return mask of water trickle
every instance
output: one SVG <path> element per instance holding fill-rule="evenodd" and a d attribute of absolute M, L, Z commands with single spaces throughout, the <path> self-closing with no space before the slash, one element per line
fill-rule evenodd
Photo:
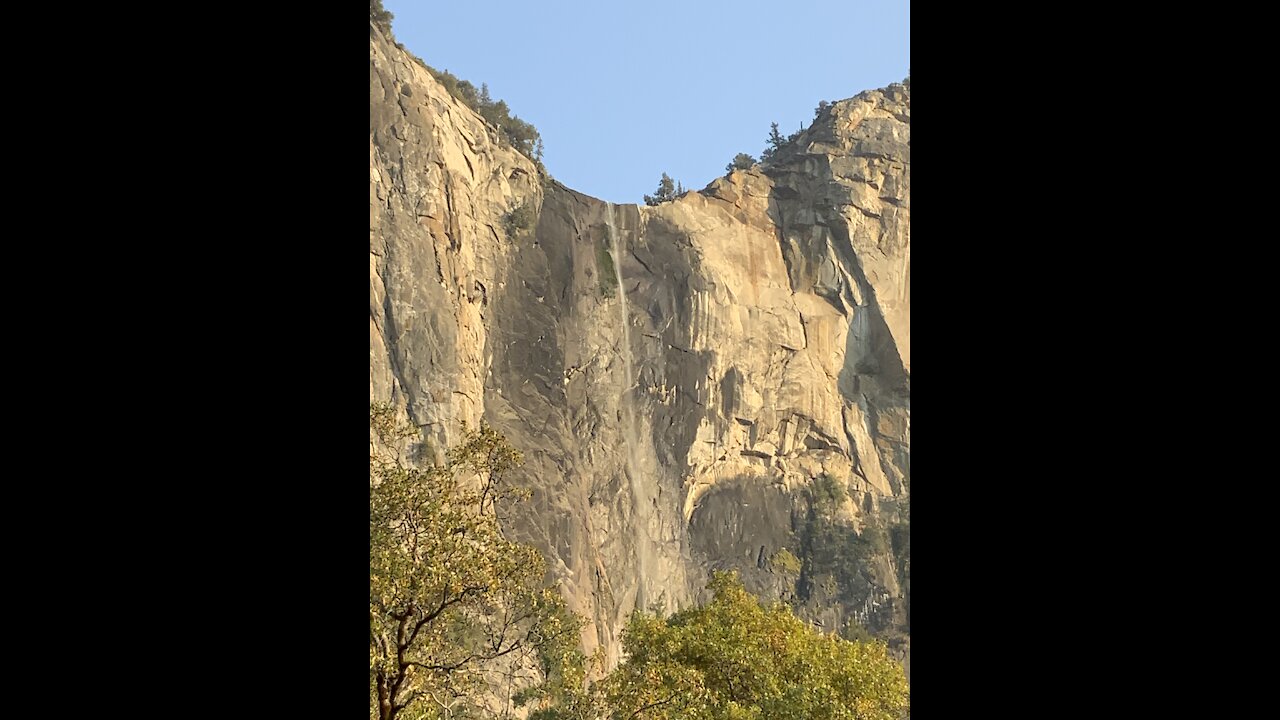
<path fill-rule="evenodd" d="M 648 601 L 647 583 L 651 576 L 652 558 L 651 542 L 645 527 L 646 510 L 642 500 L 642 490 L 644 479 L 640 469 L 643 465 L 640 450 L 640 440 L 632 391 L 636 384 L 632 364 L 629 337 L 629 319 L 624 285 L 621 270 L 622 260 L 612 203 L 607 203 L 606 222 L 610 238 L 617 291 L 617 297 L 621 315 L 621 327 L 622 343 L 619 351 L 623 361 L 626 385 L 620 400 L 623 418 L 622 432 L 626 450 L 627 466 L 626 471 L 629 479 L 633 508 L 632 522 L 633 536 L 638 565 L 638 584 L 636 607 L 644 610 Z"/>

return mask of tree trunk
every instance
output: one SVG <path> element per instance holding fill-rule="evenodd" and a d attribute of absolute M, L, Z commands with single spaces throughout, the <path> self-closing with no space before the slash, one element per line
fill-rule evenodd
<path fill-rule="evenodd" d="M 379 709 L 379 716 L 380 720 L 393 720 L 395 713 L 389 691 L 387 677 L 380 671 L 377 678 L 377 685 Z"/>

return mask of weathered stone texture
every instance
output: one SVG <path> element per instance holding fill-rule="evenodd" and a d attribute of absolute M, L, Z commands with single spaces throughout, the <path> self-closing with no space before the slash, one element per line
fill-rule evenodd
<path fill-rule="evenodd" d="M 909 666 L 910 318 L 910 89 L 898 84 L 835 103 L 768 164 L 717 179 L 705 189 L 657 207 L 613 207 L 618 258 L 609 233 L 606 204 L 539 177 L 535 164 L 501 143 L 499 133 L 455 99 L 409 56 L 370 31 L 370 398 L 402 407 L 438 449 L 456 439 L 463 426 L 488 420 L 526 454 L 518 480 L 535 489 L 532 500 L 511 510 L 510 533 L 541 548 L 571 607 L 593 620 L 583 642 L 618 658 L 618 631 L 637 602 L 679 607 L 696 601 L 711 569 L 736 568 L 756 593 L 790 600 L 817 625 L 835 631 L 850 617 L 894 643 Z M 775 567 L 772 558 L 782 547 L 802 556 L 810 512 L 809 488 L 824 473 L 847 491 L 836 518 L 854 537 L 877 525 L 891 541 L 859 556 L 856 574 L 840 574 L 811 559 L 799 578 Z M 536 227 L 510 233 L 503 216 L 524 203 L 538 210 Z M 614 267 L 620 270 L 630 326 L 625 347 Z"/>

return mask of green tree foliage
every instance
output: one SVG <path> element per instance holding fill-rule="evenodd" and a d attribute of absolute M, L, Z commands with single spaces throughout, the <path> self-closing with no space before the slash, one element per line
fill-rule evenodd
<path fill-rule="evenodd" d="M 579 636 L 575 633 L 571 636 L 561 635 L 540 647 L 538 658 L 538 670 L 543 681 L 529 686 L 517 693 L 513 699 L 516 707 L 533 706 L 527 720 L 597 720 L 600 716 L 599 703 L 596 695 L 588 690 L 586 677 L 589 664 L 598 667 L 603 664 L 603 652 L 598 651 L 596 656 L 588 662 L 579 650 Z"/>
<path fill-rule="evenodd" d="M 891 526 L 889 530 L 890 545 L 894 556 L 898 563 L 900 576 L 904 571 L 910 556 L 910 524 L 906 522 L 898 522 Z"/>
<path fill-rule="evenodd" d="M 814 631 L 780 602 L 763 607 L 732 574 L 715 574 L 710 603 L 664 618 L 644 611 L 633 614 L 622 639 L 628 660 L 594 685 L 587 686 L 588 661 L 580 651 L 581 620 L 568 612 L 558 591 L 543 586 L 544 564 L 535 549 L 506 540 L 499 529 L 499 508 L 526 495 L 505 479 L 522 458 L 497 432 L 485 425 L 465 435 L 440 463 L 421 466 L 405 459 L 425 454 L 416 429 L 399 421 L 389 405 L 370 407 L 370 716 L 382 720 L 490 717 L 484 699 L 508 697 L 534 720 L 896 720 L 910 698 L 903 671 L 878 641 L 856 642 Z M 772 560 L 786 569 L 800 561 L 783 549 Z M 836 491 L 823 482 L 817 489 L 831 503 Z M 848 637 L 868 637 L 852 625 L 843 632 Z"/>
<path fill-rule="evenodd" d="M 778 123 L 774 121 L 771 125 L 771 130 L 767 140 L 768 146 L 762 151 L 761 156 L 762 161 L 770 160 L 788 141 L 780 134 Z"/>
<path fill-rule="evenodd" d="M 878 555 L 888 554 L 890 550 L 890 536 L 878 520 L 869 521 L 859 535 L 859 539 L 867 547 L 871 554 Z"/>
<path fill-rule="evenodd" d="M 745 170 L 749 169 L 755 165 L 756 161 L 754 157 L 745 153 L 739 153 L 734 157 L 733 161 L 726 166 L 726 173 L 731 173 L 735 170 Z"/>
<path fill-rule="evenodd" d="M 832 105 L 826 100 L 821 100 L 815 109 L 815 118 L 819 117 L 824 111 Z"/>
<path fill-rule="evenodd" d="M 492 100 L 487 84 L 482 84 L 478 90 L 471 82 L 461 79 L 447 71 L 441 71 L 424 65 L 432 74 L 453 96 L 461 101 L 490 123 L 498 128 L 503 138 L 514 148 L 535 162 L 541 172 L 546 172 L 542 161 L 544 148 L 540 134 L 533 125 L 512 114 L 505 100 Z"/>
<path fill-rule="evenodd" d="M 503 226 L 509 238 L 514 238 L 519 234 L 532 228 L 537 220 L 536 210 L 530 201 L 526 201 L 503 215 Z"/>
<path fill-rule="evenodd" d="M 803 567 L 797 585 L 797 594 L 804 602 L 812 597 L 820 585 L 827 582 L 833 583 L 831 592 L 839 594 L 846 602 L 857 602 L 858 598 L 855 593 L 863 573 L 863 567 L 870 558 L 890 553 L 889 536 L 877 520 L 869 521 L 861 532 L 837 520 L 837 512 L 847 499 L 847 490 L 842 482 L 826 474 L 822 474 L 815 479 L 809 491 L 809 511 L 800 529 L 800 555 L 804 558 Z"/>
<path fill-rule="evenodd" d="M 392 33 L 391 28 L 393 17 L 393 13 L 384 9 L 382 0 L 370 0 L 370 19 L 384 34 L 390 37 Z"/>
<path fill-rule="evenodd" d="M 909 693 L 902 667 L 888 655 L 886 646 L 878 642 L 858 643 L 819 633 L 801 621 L 782 603 L 764 606 L 746 592 L 734 574 L 717 573 L 709 586 L 715 596 L 709 604 L 675 614 L 667 619 L 643 612 L 634 615 L 625 630 L 624 646 L 629 659 L 601 683 L 600 692 L 611 718 L 659 720 L 896 720 L 908 705 Z"/>
<path fill-rule="evenodd" d="M 602 299 L 614 297 L 618 286 L 618 280 L 609 238 L 602 238 L 595 244 L 596 264 L 599 294 Z"/>
<path fill-rule="evenodd" d="M 819 508 L 820 512 L 829 513 L 842 504 L 848 497 L 847 491 L 843 483 L 827 473 L 823 473 L 814 480 L 810 493 L 811 497 Z"/>
<path fill-rule="evenodd" d="M 803 122 L 798 130 L 787 136 L 782 136 L 777 122 L 771 123 L 771 130 L 767 140 L 768 146 L 761 152 L 761 162 L 770 160 L 777 156 L 778 152 L 787 146 L 795 142 L 804 131 L 804 127 Z"/>
<path fill-rule="evenodd" d="M 651 206 L 656 206 L 662 203 L 671 201 L 685 192 L 682 186 L 677 187 L 677 183 L 664 172 L 662 175 L 659 185 L 654 195 L 644 195 L 643 198 L 646 205 Z"/>
<path fill-rule="evenodd" d="M 498 505 L 525 495 L 505 482 L 505 476 L 522 458 L 495 430 L 483 425 L 448 452 L 444 463 L 420 468 L 404 460 L 407 442 L 417 438 L 417 430 L 397 422 L 390 407 L 374 405 L 370 411 L 370 660 L 371 716 L 386 720 L 414 717 L 437 717 L 444 707 L 454 716 L 480 701 L 492 672 L 539 668 L 541 678 L 529 692 L 547 697 L 566 695 L 565 683 L 581 685 L 583 659 L 577 649 L 581 622 L 567 612 L 559 592 L 542 586 L 544 564 L 537 550 L 505 539 L 498 526 Z"/>
<path fill-rule="evenodd" d="M 407 50 L 403 44 L 395 43 L 399 48 L 430 72 L 451 94 L 498 128 L 503 139 L 514 148 L 532 160 L 544 176 L 546 171 L 542 161 L 544 148 L 540 134 L 533 125 L 512 114 L 505 101 L 492 99 L 487 84 L 482 84 L 478 90 L 471 82 L 461 79 L 449 72 L 437 70 L 428 65 L 420 58 Z M 383 9 L 382 0 L 370 0 L 371 20 L 390 38 L 392 13 Z"/>
<path fill-rule="evenodd" d="M 768 139 L 769 147 L 775 151 L 781 148 L 785 143 L 785 139 L 780 133 L 777 121 L 771 124 L 771 130 Z"/>
<path fill-rule="evenodd" d="M 773 555 L 771 559 L 774 566 L 783 571 L 792 575 L 799 575 L 803 566 L 801 561 L 792 553 L 787 548 L 783 548 Z"/>

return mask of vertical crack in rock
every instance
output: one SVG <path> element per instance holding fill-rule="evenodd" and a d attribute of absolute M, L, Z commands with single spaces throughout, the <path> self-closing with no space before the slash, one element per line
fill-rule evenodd
<path fill-rule="evenodd" d="M 622 432 L 626 458 L 626 471 L 629 481 L 633 510 L 632 525 L 635 550 L 637 555 L 638 583 L 636 606 L 645 609 L 648 605 L 647 583 L 652 576 L 652 544 L 642 520 L 648 514 L 644 504 L 647 497 L 644 486 L 646 479 L 641 473 L 642 461 L 639 457 L 639 433 L 637 428 L 635 403 L 632 398 L 637 388 L 632 363 L 626 292 L 621 268 L 623 255 L 619 246 L 619 234 L 615 225 L 613 203 L 606 203 L 606 221 L 612 252 L 620 319 L 621 343 L 618 351 L 623 361 L 625 383 L 620 400 L 623 423 Z"/>

